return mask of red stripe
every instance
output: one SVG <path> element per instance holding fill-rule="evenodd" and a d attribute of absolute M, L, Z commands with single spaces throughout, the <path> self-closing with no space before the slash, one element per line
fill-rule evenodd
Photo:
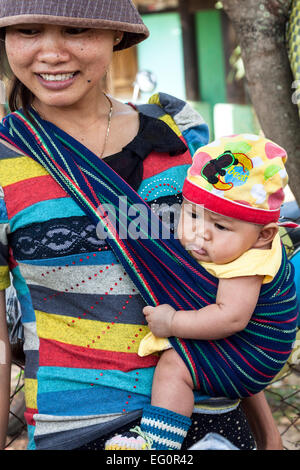
<path fill-rule="evenodd" d="M 191 288 L 187 283 L 183 281 L 184 280 L 175 274 L 177 273 L 170 268 L 164 263 L 162 261 L 159 257 L 155 255 L 155 253 L 145 246 L 144 245 L 144 249 L 146 249 L 150 254 L 151 252 L 152 256 L 156 258 L 162 266 L 170 272 L 171 272 L 172 275 L 177 278 L 177 279 L 180 283 L 185 285 L 191 292 L 199 298 L 205 303 L 208 304 L 209 302 L 205 300 L 202 296 L 200 296 L 199 292 L 198 292 Z M 168 295 L 170 295 L 170 293 L 168 290 Z M 138 241 L 140 243 L 141 243 L 139 239 Z"/>
<path fill-rule="evenodd" d="M 280 354 L 290 354 L 292 351 L 292 349 L 288 351 L 279 351 L 264 347 L 261 346 L 261 345 L 257 345 L 255 346 L 261 349 L 266 351 L 273 352 Z"/>
<path fill-rule="evenodd" d="M 140 257 L 136 251 L 132 248 L 132 250 L 135 255 L 143 265 L 144 267 L 151 275 L 161 287 L 164 291 L 168 293 L 169 296 L 174 302 L 177 306 L 177 307 L 182 309 L 181 305 L 177 303 L 175 298 L 162 282 L 159 279 L 149 267 L 145 261 Z M 156 299 L 155 298 L 157 306 L 159 304 L 158 299 Z M 150 288 L 147 282 L 147 286 L 150 290 Z"/>
<path fill-rule="evenodd" d="M 200 384 L 194 361 L 185 343 L 182 339 L 179 339 L 180 343 L 184 349 L 190 361 L 195 374 L 198 389 L 200 389 Z M 203 370 L 201 369 L 207 380 L 207 381 L 213 391 L 213 388 L 210 383 L 208 378 L 205 374 Z"/>
<path fill-rule="evenodd" d="M 38 413 L 38 410 L 36 409 L 26 408 L 26 411 L 24 413 L 24 417 L 28 425 L 32 425 L 35 426 L 36 424 L 33 418 L 33 415 Z"/>
<path fill-rule="evenodd" d="M 34 177 L 17 182 L 4 187 L 4 191 L 6 200 L 8 216 L 10 218 L 17 214 L 17 213 L 38 202 L 54 199 L 69 197 L 68 195 L 54 179 L 49 175 L 44 175 L 42 176 Z"/>
<path fill-rule="evenodd" d="M 190 310 L 195 310 L 195 309 L 194 305 L 189 302 L 188 299 L 189 298 L 184 297 L 182 293 L 179 291 L 178 290 L 173 283 L 169 282 L 168 283 L 172 290 L 174 290 L 177 294 L 177 295 L 187 302 L 188 306 L 192 309 Z M 184 310 L 183 307 L 182 310 Z"/>
<path fill-rule="evenodd" d="M 228 363 L 226 359 L 221 352 L 214 343 L 215 342 L 209 341 L 209 343 L 217 353 L 218 354 L 219 354 L 228 366 L 231 370 L 232 368 L 232 366 Z"/>
<path fill-rule="evenodd" d="M 173 254 L 175 253 L 175 257 L 190 270 L 194 272 L 193 273 L 197 274 L 200 278 L 204 279 L 205 281 L 206 282 L 214 286 L 215 288 L 217 285 L 217 284 L 209 279 L 192 266 L 184 259 L 181 256 L 177 255 L 171 247 L 166 245 L 164 241 L 162 240 L 161 240 L 163 245 L 165 246 L 167 250 L 168 250 Z"/>
<path fill-rule="evenodd" d="M 12 248 L 10 246 L 9 249 L 9 265 L 10 271 L 14 271 L 12 270 L 15 269 L 18 265 L 18 264 L 14 257 Z"/>
<path fill-rule="evenodd" d="M 267 378 L 272 378 L 275 376 L 271 375 L 267 375 L 258 370 L 248 362 L 244 356 L 234 347 L 232 343 L 225 338 L 226 343 L 228 343 L 233 350 L 242 358 L 244 362 L 256 372 L 261 375 Z"/>
<path fill-rule="evenodd" d="M 188 150 L 183 154 L 176 156 L 171 156 L 167 153 L 161 153 L 153 151 L 144 161 L 143 172 L 143 178 L 146 179 L 163 172 L 173 167 L 177 166 L 186 165 L 186 164 L 191 165 L 192 161 L 191 155 Z M 185 143 L 182 137 L 181 140 Z"/>
<path fill-rule="evenodd" d="M 156 366 L 159 358 L 153 355 L 141 357 L 134 353 L 126 353 L 109 351 L 82 347 L 68 344 L 53 340 L 49 340 L 40 338 L 39 361 L 39 366 L 45 366 L 93 369 L 116 370 L 127 372 L 140 368 L 152 367 Z"/>
<path fill-rule="evenodd" d="M 254 317 L 252 317 L 252 319 L 250 320 L 262 323 L 275 324 L 280 324 L 289 323 L 297 319 L 297 314 L 296 316 L 288 320 L 282 321 L 274 321 L 258 319 Z"/>

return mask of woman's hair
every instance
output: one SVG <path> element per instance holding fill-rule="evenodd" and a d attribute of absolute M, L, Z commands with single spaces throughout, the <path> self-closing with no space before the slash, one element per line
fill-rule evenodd
<path fill-rule="evenodd" d="M 12 72 L 8 62 L 5 45 L 5 28 L 0 28 L 0 78 L 7 84 L 8 88 L 8 105 L 11 112 L 15 111 L 21 107 L 22 107 L 24 112 L 28 117 L 28 110 L 32 103 L 35 96 L 32 93 Z"/>

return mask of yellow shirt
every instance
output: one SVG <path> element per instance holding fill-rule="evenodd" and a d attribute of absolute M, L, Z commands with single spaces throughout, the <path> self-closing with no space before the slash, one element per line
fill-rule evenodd
<path fill-rule="evenodd" d="M 266 250 L 256 249 L 251 249 L 244 253 L 237 259 L 229 263 L 221 265 L 217 265 L 209 262 L 200 262 L 201 266 L 212 275 L 218 278 L 232 278 L 245 276 L 264 275 L 263 284 L 270 283 L 276 275 L 279 270 L 281 264 L 282 258 L 281 240 L 278 233 L 273 240 L 271 249 Z"/>
<path fill-rule="evenodd" d="M 256 249 L 251 249 L 244 253 L 237 259 L 229 263 L 222 265 L 217 265 L 213 263 L 205 262 L 201 262 L 199 263 L 204 269 L 217 278 L 232 278 L 245 276 L 264 275 L 263 284 L 270 283 L 276 275 L 281 265 L 282 259 L 281 239 L 278 233 L 272 243 L 271 249 L 266 250 Z M 140 356 L 146 356 L 155 352 L 161 351 L 171 348 L 169 341 L 165 338 L 157 338 L 150 331 L 142 340 L 139 347 L 138 354 Z"/>

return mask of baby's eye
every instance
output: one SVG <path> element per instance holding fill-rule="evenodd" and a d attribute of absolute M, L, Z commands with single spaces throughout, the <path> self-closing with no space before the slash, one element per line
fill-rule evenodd
<path fill-rule="evenodd" d="M 227 228 L 220 224 L 216 223 L 215 222 L 215 227 L 219 230 L 221 231 L 228 230 Z"/>

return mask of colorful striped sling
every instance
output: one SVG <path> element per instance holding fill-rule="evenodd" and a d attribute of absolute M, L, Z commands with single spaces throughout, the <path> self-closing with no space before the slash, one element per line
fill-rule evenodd
<path fill-rule="evenodd" d="M 139 195 L 102 160 L 70 136 L 49 122 L 42 120 L 35 111 L 30 110 L 34 126 L 20 110 L 6 117 L 0 130 L 0 137 L 42 165 L 57 182 L 76 202 L 105 236 L 117 258 L 130 276 L 147 304 L 154 306 L 167 303 L 179 310 L 194 310 L 215 302 L 218 280 L 206 272 L 187 252 L 181 245 L 172 232 L 168 231 L 169 239 L 161 237 L 166 227 Z M 254 389 L 252 383 L 247 387 L 230 376 L 230 369 L 222 366 L 222 354 L 226 363 L 227 348 L 226 339 L 219 342 L 202 342 L 201 357 L 206 364 L 203 369 L 198 360 L 199 352 L 192 341 L 175 338 L 170 338 L 171 344 L 183 358 L 190 370 L 196 387 L 210 395 L 248 396 Z M 290 294 L 288 308 L 289 315 L 295 308 L 293 293 Z M 286 269 L 287 262 L 284 255 L 282 268 L 277 281 L 282 280 Z M 278 290 L 276 286 L 269 288 L 270 297 Z M 291 276 L 290 278 L 289 293 L 292 288 Z M 153 220 L 156 230 L 153 236 Z M 133 228 L 131 237 L 129 226 Z M 221 364 L 217 363 L 216 359 L 220 359 Z M 289 345 L 284 344 L 285 351 Z M 138 208 L 137 212 L 130 209 Z"/>

